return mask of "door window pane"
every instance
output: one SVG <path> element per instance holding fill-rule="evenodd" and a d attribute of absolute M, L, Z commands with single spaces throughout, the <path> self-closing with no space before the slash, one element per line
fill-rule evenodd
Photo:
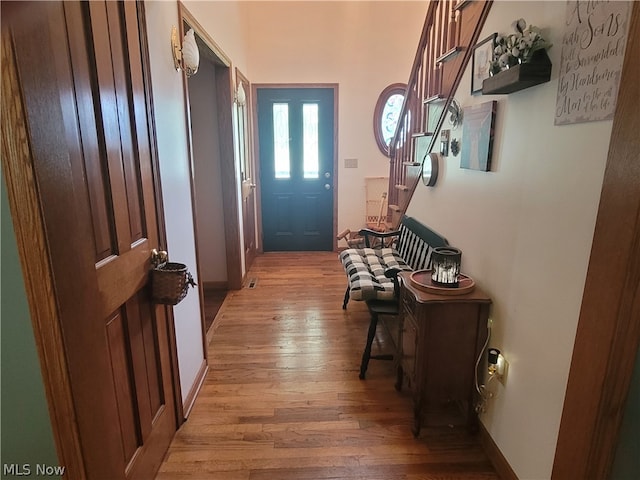
<path fill-rule="evenodd" d="M 284 103 L 273 103 L 274 148 L 275 178 L 290 178 L 290 173 L 291 169 L 290 164 L 289 133 L 289 115 L 288 104 Z"/>
<path fill-rule="evenodd" d="M 303 148 L 304 178 L 319 178 L 319 163 L 318 140 L 318 104 L 303 104 Z"/>

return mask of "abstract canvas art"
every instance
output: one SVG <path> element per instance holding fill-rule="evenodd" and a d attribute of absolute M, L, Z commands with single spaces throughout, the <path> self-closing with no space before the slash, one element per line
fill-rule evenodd
<path fill-rule="evenodd" d="M 491 167 L 491 161 L 497 100 L 484 103 L 464 108 L 463 121 L 463 127 L 461 151 L 461 168 L 485 171 L 489 171 Z"/>

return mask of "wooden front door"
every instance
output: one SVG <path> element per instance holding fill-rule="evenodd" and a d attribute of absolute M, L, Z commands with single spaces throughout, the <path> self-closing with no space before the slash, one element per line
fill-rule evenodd
<path fill-rule="evenodd" d="M 158 215 L 154 185 L 150 123 L 141 41 L 146 35 L 140 31 L 142 5 L 135 2 L 92 1 L 88 2 L 2 2 L 3 76 L 16 73 L 17 91 L 8 93 L 18 120 L 25 119 L 30 160 L 33 166 L 52 271 L 53 282 L 70 382 L 71 394 L 86 477 L 100 479 L 153 478 L 177 427 L 171 369 L 170 327 L 165 307 L 152 304 L 148 287 L 151 250 L 159 247 Z M 68 478 L 83 478 L 83 471 L 66 471 Z"/>
<path fill-rule="evenodd" d="M 258 88 L 258 123 L 259 139 L 263 245 L 265 251 L 329 251 L 333 249 L 334 199 L 334 88 Z"/>

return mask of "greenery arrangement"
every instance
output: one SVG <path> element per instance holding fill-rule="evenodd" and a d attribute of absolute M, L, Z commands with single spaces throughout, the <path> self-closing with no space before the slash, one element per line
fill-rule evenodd
<path fill-rule="evenodd" d="M 543 49 L 548 49 L 553 45 L 544 39 L 539 28 L 532 25 L 527 26 L 526 22 L 522 17 L 512 23 L 514 33 L 507 35 L 498 34 L 495 40 L 495 45 L 491 67 L 491 72 L 495 73 L 520 63 L 525 63 L 529 62 L 536 51 Z"/>

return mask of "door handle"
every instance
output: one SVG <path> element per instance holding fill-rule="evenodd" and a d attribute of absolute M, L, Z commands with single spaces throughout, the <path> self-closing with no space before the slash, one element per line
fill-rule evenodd
<path fill-rule="evenodd" d="M 162 250 L 158 251 L 157 249 L 153 249 L 151 252 L 151 262 L 154 267 L 156 267 L 161 264 L 166 263 L 168 260 L 168 255 L 167 251 Z"/>
<path fill-rule="evenodd" d="M 329 185 L 328 183 L 324 185 L 324 187 L 326 190 L 330 190 L 331 188 L 330 183 Z"/>

